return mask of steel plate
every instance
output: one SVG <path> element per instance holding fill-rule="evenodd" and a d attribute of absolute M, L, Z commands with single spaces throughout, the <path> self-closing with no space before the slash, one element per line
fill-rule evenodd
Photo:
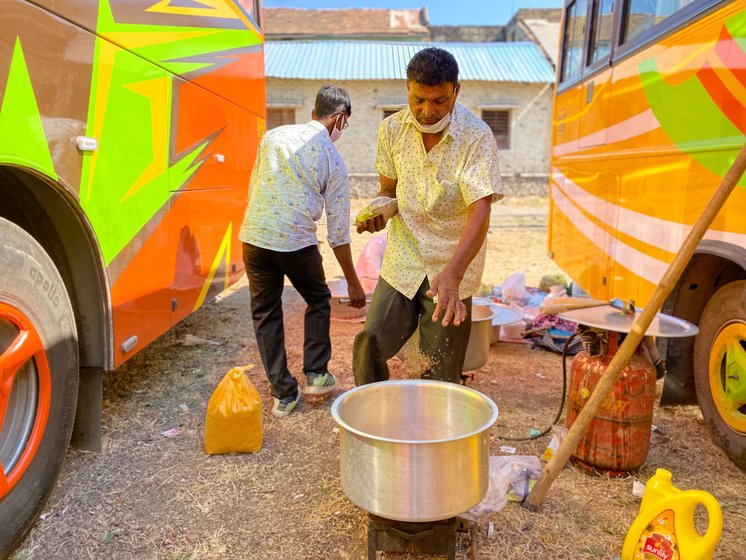
<path fill-rule="evenodd" d="M 478 305 L 489 306 L 493 313 L 491 325 L 497 327 L 521 321 L 523 315 L 521 311 L 513 308 L 509 306 L 492 302 L 489 298 L 479 297 L 473 297 L 472 300 L 473 305 Z"/>
<path fill-rule="evenodd" d="M 590 308 L 571 310 L 562 313 L 557 316 L 569 321 L 584 325 L 622 333 L 629 333 L 637 317 L 642 313 L 642 309 L 637 309 L 634 318 L 610 306 L 602 306 Z M 699 332 L 697 326 L 685 320 L 661 313 L 657 313 L 645 334 L 651 336 L 673 338 L 693 336 Z"/>

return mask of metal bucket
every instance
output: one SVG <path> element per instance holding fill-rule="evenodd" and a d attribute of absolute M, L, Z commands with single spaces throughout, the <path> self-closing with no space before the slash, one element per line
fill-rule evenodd
<path fill-rule="evenodd" d="M 492 319 L 495 313 L 491 307 L 484 305 L 472 305 L 472 314 L 470 335 L 467 346 L 464 363 L 462 370 L 469 371 L 477 369 L 481 367 L 486 363 L 489 356 L 490 344 L 490 338 L 492 326 Z"/>
<path fill-rule="evenodd" d="M 340 460 L 342 488 L 349 499 L 360 508 L 386 519 L 409 522 L 427 522 L 445 519 L 461 514 L 479 503 L 485 495 L 488 485 L 489 429 L 499 416 L 494 401 L 477 391 L 457 384 L 430 380 L 398 380 L 374 383 L 355 388 L 339 397 L 332 406 L 332 415 L 340 427 Z"/>

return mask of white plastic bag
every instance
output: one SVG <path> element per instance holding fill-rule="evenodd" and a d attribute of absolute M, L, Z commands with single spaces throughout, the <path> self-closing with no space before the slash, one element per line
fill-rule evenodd
<path fill-rule="evenodd" d="M 356 222 L 364 222 L 378 215 L 382 215 L 388 220 L 398 213 L 398 208 L 397 199 L 395 198 L 383 196 L 379 196 L 373 200 L 359 212 L 356 218 Z"/>
<path fill-rule="evenodd" d="M 521 303 L 526 299 L 527 293 L 525 287 L 525 273 L 521 272 L 517 272 L 510 275 L 503 283 L 501 292 L 503 299 L 507 300 L 511 302 Z"/>
<path fill-rule="evenodd" d="M 475 521 L 482 517 L 501 510 L 506 504 L 509 498 L 516 501 L 522 501 L 527 495 L 532 485 L 531 481 L 537 481 L 541 473 L 541 464 L 539 458 L 535 456 L 489 456 L 489 482 L 488 489 L 482 501 L 462 516 Z"/>
<path fill-rule="evenodd" d="M 387 242 L 387 235 L 384 231 L 382 234 L 373 236 L 365 245 L 359 255 L 355 267 L 356 273 L 366 293 L 371 294 L 374 290 L 379 278 L 384 254 Z"/>

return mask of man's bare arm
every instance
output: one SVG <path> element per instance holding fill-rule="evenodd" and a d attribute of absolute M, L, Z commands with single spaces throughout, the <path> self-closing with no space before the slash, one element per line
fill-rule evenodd
<path fill-rule="evenodd" d="M 467 220 L 454 253 L 448 264 L 431 282 L 428 296 L 433 297 L 437 295 L 438 299 L 432 320 L 436 322 L 443 316 L 442 325 L 446 326 L 451 322 L 458 326 L 466 319 L 466 308 L 459 296 L 459 286 L 469 265 L 476 256 L 485 240 L 488 231 L 491 211 L 491 197 L 487 196 L 472 203 L 467 210 Z"/>

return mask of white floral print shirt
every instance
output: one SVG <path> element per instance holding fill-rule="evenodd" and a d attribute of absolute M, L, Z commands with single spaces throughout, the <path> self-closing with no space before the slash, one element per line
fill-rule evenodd
<path fill-rule="evenodd" d="M 388 242 L 380 274 L 391 286 L 411 300 L 426 276 L 430 281 L 443 270 L 453 256 L 466 223 L 468 206 L 479 199 L 490 196 L 493 202 L 502 198 L 497 147 L 494 136 L 487 124 L 457 103 L 450 121 L 440 141 L 428 154 L 425 150 L 421 134 L 414 126 L 409 108 L 404 109 L 385 119 L 380 126 L 376 169 L 381 175 L 397 181 L 396 190 L 399 214 L 388 222 Z M 468 268 L 460 285 L 459 297 L 466 300 L 480 288 L 486 249 L 485 243 Z"/>
<path fill-rule="evenodd" d="M 315 226 L 325 207 L 328 225 L 328 241 L 331 248 L 350 243 L 350 217 L 349 180 L 346 168 L 325 127 L 316 120 L 305 124 L 282 126 L 268 131 L 261 141 L 250 182 L 249 201 L 239 235 L 240 241 L 260 247 L 282 252 L 294 251 L 318 243 Z"/>

